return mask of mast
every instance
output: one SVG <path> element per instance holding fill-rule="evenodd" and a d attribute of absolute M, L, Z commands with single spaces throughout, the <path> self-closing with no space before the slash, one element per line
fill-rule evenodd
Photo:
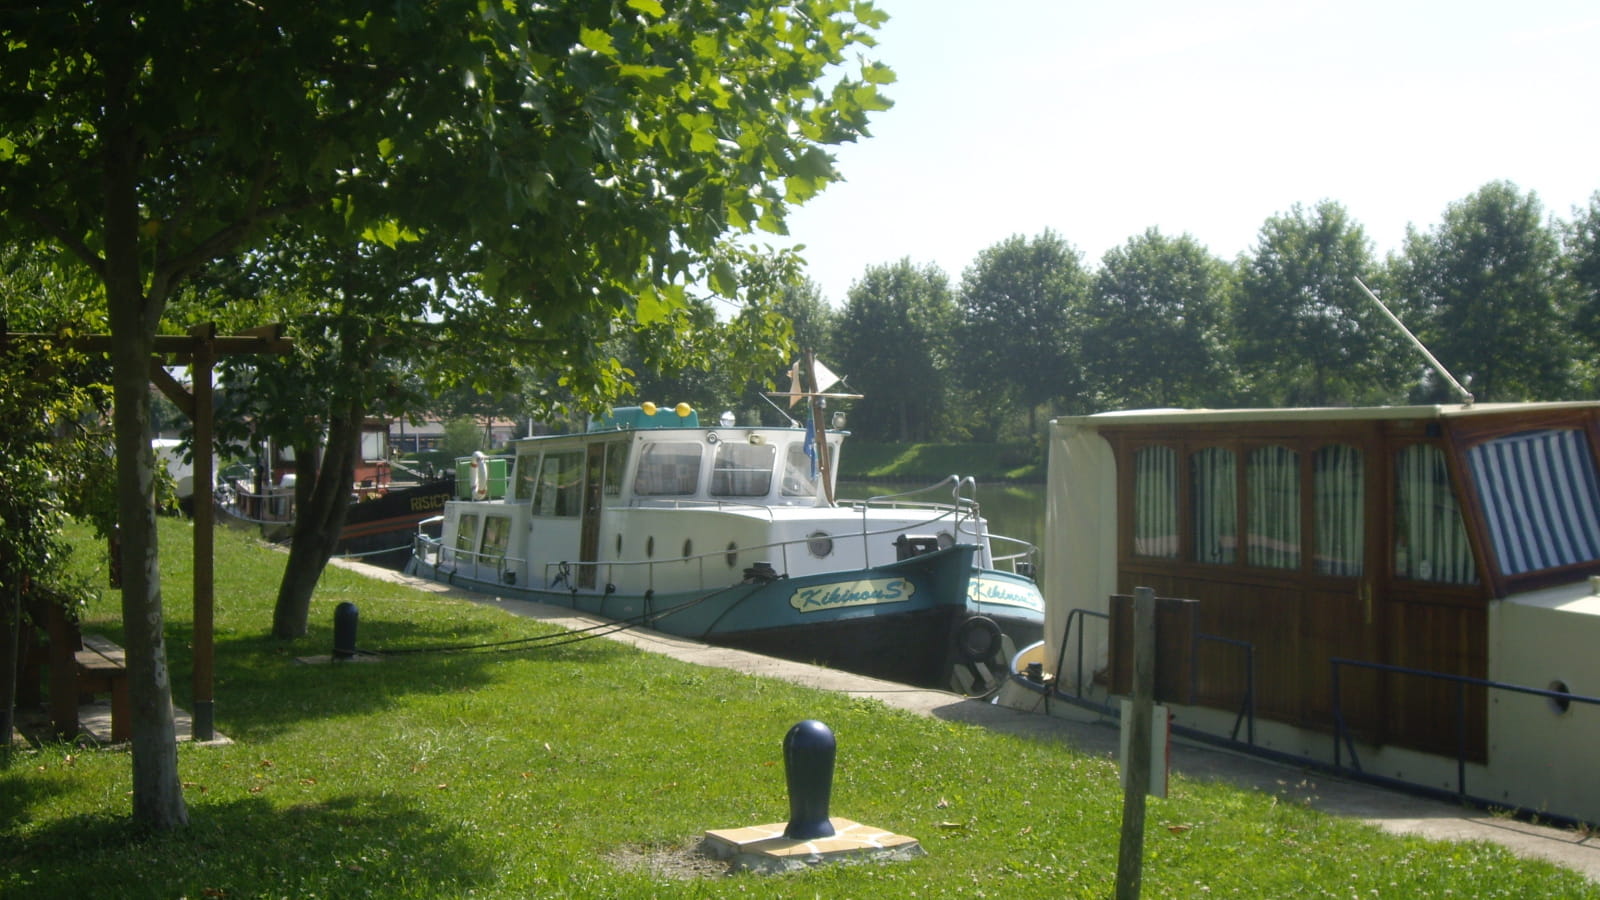
<path fill-rule="evenodd" d="M 826 403 L 825 398 L 821 397 L 815 372 L 815 353 L 809 350 L 805 354 L 805 376 L 807 383 L 805 389 L 814 436 L 816 458 L 823 491 L 825 505 L 831 507 L 835 505 L 826 428 L 821 415 Z"/>

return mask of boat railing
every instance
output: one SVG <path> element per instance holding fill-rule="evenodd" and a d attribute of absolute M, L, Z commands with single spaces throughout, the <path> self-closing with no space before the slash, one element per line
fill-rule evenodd
<path fill-rule="evenodd" d="M 238 482 L 226 481 L 214 494 L 214 503 L 233 518 L 253 524 L 274 525 L 290 523 L 295 520 L 295 491 L 291 488 L 270 489 L 265 492 L 254 492 L 247 490 Z"/>
<path fill-rule="evenodd" d="M 496 582 L 508 585 L 515 585 L 516 564 L 526 564 L 527 560 L 500 553 L 474 551 L 445 546 L 441 538 L 436 538 L 421 531 L 420 526 L 429 524 L 433 521 L 442 521 L 442 516 L 420 523 L 414 539 L 412 550 L 415 559 L 439 572 L 449 565 L 448 574 L 459 572 L 463 564 L 473 566 L 476 580 L 483 581 L 490 580 L 480 577 L 485 568 L 494 572 Z"/>
<path fill-rule="evenodd" d="M 1345 716 L 1342 701 L 1341 670 L 1347 668 L 1418 678 L 1453 685 L 1454 759 L 1457 771 L 1456 800 L 1482 806 L 1489 805 L 1493 802 L 1476 798 L 1468 793 L 1466 768 L 1469 755 L 1469 713 L 1466 689 L 1476 687 L 1485 691 L 1545 698 L 1556 714 L 1566 714 L 1574 704 L 1584 706 L 1600 706 L 1600 697 L 1582 695 L 1570 692 L 1561 685 L 1545 689 L 1486 679 L 1368 661 L 1330 657 L 1332 714 L 1334 723 L 1333 766 L 1335 770 L 1368 780 L 1384 781 L 1383 777 L 1363 770 L 1356 751 L 1355 738 Z M 1349 765 L 1344 764 L 1344 752 L 1349 753 Z"/>
<path fill-rule="evenodd" d="M 929 526 L 948 520 L 958 541 L 965 537 L 984 549 L 987 556 L 980 564 L 993 568 L 1009 568 L 1013 573 L 1032 578 L 1037 570 L 1038 548 L 1029 541 L 989 532 L 976 499 L 976 480 L 971 476 L 962 477 L 952 474 L 943 480 L 927 486 L 903 492 L 881 495 L 863 500 L 850 501 L 853 509 L 860 510 L 864 523 L 870 509 L 900 509 L 923 510 L 934 514 L 916 527 Z M 946 489 L 950 491 L 951 500 L 914 500 L 908 499 Z M 996 543 L 1004 546 L 1005 552 L 996 552 Z"/>

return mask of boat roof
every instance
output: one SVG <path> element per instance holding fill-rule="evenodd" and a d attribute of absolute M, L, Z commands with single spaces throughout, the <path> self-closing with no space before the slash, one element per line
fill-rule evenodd
<path fill-rule="evenodd" d="M 1600 401 L 1533 402 L 1417 405 L 1402 406 L 1209 409 L 1152 409 L 1112 411 L 1083 416 L 1058 417 L 1051 421 L 1054 426 L 1074 426 L 1092 429 L 1123 425 L 1319 421 L 1435 420 L 1562 410 L 1600 410 Z"/>

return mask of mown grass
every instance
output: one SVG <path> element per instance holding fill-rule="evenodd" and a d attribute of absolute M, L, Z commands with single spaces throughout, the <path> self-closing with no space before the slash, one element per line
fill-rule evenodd
<path fill-rule="evenodd" d="M 538 634 L 548 626 L 472 603 L 448 600 L 330 568 L 316 597 L 310 637 L 290 645 L 265 637 L 283 556 L 230 533 L 218 532 L 216 721 L 233 745 L 180 749 L 191 825 L 172 834 L 140 835 L 129 827 L 129 755 L 56 744 L 20 754 L 0 777 L 0 896 L 201 898 L 490 897 L 1108 897 L 1114 884 L 1121 798 L 1114 764 L 1067 748 L 899 712 L 881 704 L 657 657 L 603 640 L 519 652 L 419 654 L 328 667 L 295 661 L 331 648 L 332 610 L 345 599 L 360 606 L 360 646 L 393 649 L 504 641 Z M 1516 858 L 1497 846 L 1400 839 L 1276 797 L 1176 776 L 1169 800 L 1151 799 L 1144 887 L 1145 897 L 1596 897 L 1593 887 L 1572 872 Z M 788 815 L 780 741 L 789 727 L 807 717 L 827 722 L 840 741 L 832 813 L 919 838 L 929 855 L 915 861 L 830 867 L 783 876 L 685 877 L 660 861 L 695 843 L 705 830 L 781 821 Z M 187 525 L 163 523 L 164 577 L 176 700 L 188 702 L 190 609 Z M 118 637 L 117 602 L 110 594 L 88 612 L 88 627 Z M 85 566 L 104 555 L 90 542 Z"/>

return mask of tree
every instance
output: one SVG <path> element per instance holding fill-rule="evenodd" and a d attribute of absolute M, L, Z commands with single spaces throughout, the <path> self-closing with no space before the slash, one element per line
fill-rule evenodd
<path fill-rule="evenodd" d="M 1081 254 L 1048 228 L 1031 242 L 1019 234 L 984 250 L 963 274 L 960 298 L 962 317 L 957 353 L 962 361 L 960 368 L 968 384 L 979 385 L 991 401 L 984 406 L 995 413 L 1019 402 L 1027 411 L 1030 435 L 1036 432 L 1036 409 L 1063 397 L 1073 397 L 1083 393 L 1083 368 L 1077 352 L 1081 346 L 1074 329 L 1086 298 L 1089 278 L 1081 263 Z M 1003 397 L 1009 397 L 1016 403 L 996 403 Z"/>
<path fill-rule="evenodd" d="M 1270 217 L 1261 229 L 1253 252 L 1240 261 L 1239 280 L 1233 307 L 1233 328 L 1237 343 L 1239 365 L 1251 394 L 1267 405 L 1308 406 L 1391 402 L 1403 395 L 1412 357 L 1402 338 L 1355 282 L 1358 277 L 1370 284 L 1376 274 L 1370 241 L 1341 205 L 1326 200 L 1309 211 L 1296 204 L 1288 214 Z"/>
<path fill-rule="evenodd" d="M 1573 311 L 1573 330 L 1586 358 L 1593 359 L 1600 353 L 1600 191 L 1591 196 L 1588 207 L 1574 210 L 1574 217 L 1563 230 L 1562 270 Z M 1595 387 L 1594 379 L 1600 376 L 1591 366 L 1587 374 L 1591 390 Z"/>
<path fill-rule="evenodd" d="M 1557 275 L 1558 243 L 1535 194 L 1522 194 L 1512 183 L 1492 182 L 1446 210 L 1441 223 L 1427 234 L 1408 228 L 1402 255 L 1394 261 L 1394 277 L 1408 325 L 1457 379 L 1466 382 L 1478 401 L 1557 399 L 1569 383 L 1572 347 L 1564 325 L 1569 320 L 1561 303 Z"/>
<path fill-rule="evenodd" d="M 948 422 L 948 374 L 951 369 L 951 343 L 959 314 L 945 274 L 935 265 L 916 266 L 907 258 L 895 264 L 869 267 L 861 280 L 852 285 L 847 304 L 837 322 L 835 343 L 839 369 L 851 379 L 852 386 L 866 397 L 856 402 L 852 428 L 866 440 L 927 441 L 944 436 Z"/>
<path fill-rule="evenodd" d="M 1107 406 L 1157 407 L 1222 404 L 1231 396 L 1235 385 L 1228 311 L 1229 269 L 1189 235 L 1169 238 L 1153 228 L 1106 253 L 1092 285 L 1084 342 L 1101 403 Z"/>
<path fill-rule="evenodd" d="M 60 603 L 66 616 L 76 619 L 79 605 L 90 597 L 89 587 L 70 574 L 69 546 L 62 534 L 67 515 L 79 513 L 94 523 L 103 538 L 110 533 L 112 520 L 95 487 L 105 483 L 108 465 L 105 452 L 109 437 L 99 425 L 108 409 L 104 366 L 72 347 L 83 317 L 74 307 L 84 288 L 80 272 L 56 270 L 45 247 L 26 245 L 0 248 L 0 735 L 12 734 L 20 646 L 18 638 L 25 609 Z M 40 333 L 42 337 L 11 343 L 4 336 L 8 330 Z M 0 747 L 0 764 L 9 763 L 10 740 Z"/>
<path fill-rule="evenodd" d="M 288 222 L 353 246 L 413 232 L 441 240 L 440 261 L 472 283 L 472 301 L 439 312 L 453 339 L 492 346 L 512 328 L 565 336 L 545 347 L 548 368 L 566 367 L 577 390 L 591 396 L 615 390 L 615 370 L 584 337 L 619 315 L 659 321 L 680 305 L 672 284 L 725 274 L 702 267 L 726 232 L 758 228 L 781 233 L 788 205 L 803 201 L 838 177 L 824 146 L 860 136 L 890 71 L 870 61 L 825 92 L 815 83 L 883 20 L 868 2 L 806 0 L 779 14 L 757 0 L 710 0 L 540 3 L 402 0 L 380 12 L 347 0 L 289 6 L 160 0 L 6 9 L 7 65 L 0 69 L 0 224 L 8 239 L 47 238 L 80 258 L 104 286 L 112 337 L 119 510 L 123 539 L 123 613 L 132 705 L 134 819 L 164 829 L 187 821 L 177 770 L 154 521 L 148 500 L 153 476 L 146 379 L 155 334 L 174 290 L 209 261 L 249 250 Z"/>
<path fill-rule="evenodd" d="M 831 354 L 834 337 L 834 324 L 838 316 L 822 295 L 820 286 L 807 277 L 798 283 L 785 286 L 782 296 L 777 305 L 778 312 L 790 320 L 795 344 L 800 350 L 811 350 L 826 358 Z"/>

